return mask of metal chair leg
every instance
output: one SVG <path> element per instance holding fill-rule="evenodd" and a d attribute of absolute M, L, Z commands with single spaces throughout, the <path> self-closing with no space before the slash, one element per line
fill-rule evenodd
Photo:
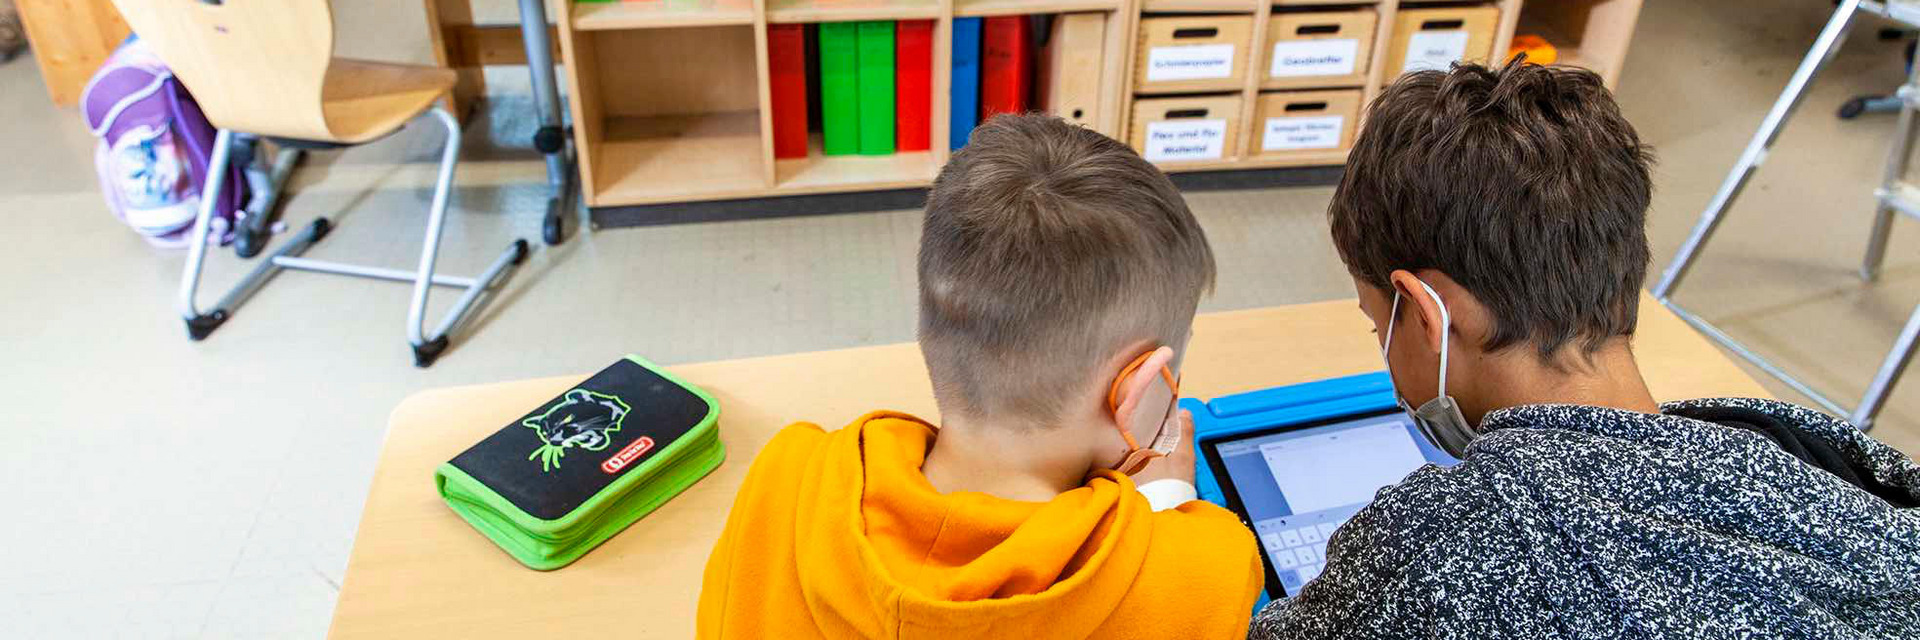
<path fill-rule="evenodd" d="M 230 318 L 235 308 L 261 284 L 281 270 L 278 259 L 299 255 L 329 232 L 331 228 L 326 218 L 317 219 L 298 235 L 287 241 L 236 283 L 209 310 L 202 312 L 197 302 L 197 292 L 207 253 L 208 233 L 215 208 L 219 205 L 218 194 L 224 185 L 232 158 L 231 151 L 232 133 L 224 129 L 217 132 L 207 179 L 201 197 L 201 206 L 189 242 L 187 263 L 184 270 L 178 300 L 178 306 L 191 340 L 203 340 Z M 276 170 L 276 187 L 285 180 L 284 172 Z"/>
<path fill-rule="evenodd" d="M 1670 297 L 1686 275 L 1701 250 L 1717 228 L 1725 212 L 1738 197 L 1755 170 L 1763 163 L 1786 122 L 1799 107 L 1813 78 L 1829 63 L 1844 41 L 1862 0 L 1842 0 L 1816 41 L 1790 79 L 1786 89 L 1777 100 L 1682 247 L 1651 293 L 1656 299 L 1664 301 Z"/>
<path fill-rule="evenodd" d="M 443 148 L 438 176 L 432 201 L 407 320 L 407 335 L 418 367 L 431 366 L 449 345 L 449 334 L 463 320 L 482 294 L 489 290 L 506 269 L 523 261 L 529 247 L 524 240 L 516 240 L 468 287 L 430 333 L 426 331 L 424 316 L 430 290 L 433 284 L 435 263 L 444 225 L 462 138 L 459 121 L 451 114 L 438 106 L 429 111 L 445 128 L 448 136 Z"/>
<path fill-rule="evenodd" d="M 231 158 L 231 133 L 222 129 L 217 131 L 213 152 L 200 200 L 200 208 L 189 238 L 188 255 L 179 292 L 178 306 L 191 340 L 202 340 L 221 325 L 230 315 L 226 309 L 218 307 L 206 312 L 201 311 L 196 303 L 197 290 L 204 264 L 212 217 L 220 200 L 218 196 L 224 186 Z"/>

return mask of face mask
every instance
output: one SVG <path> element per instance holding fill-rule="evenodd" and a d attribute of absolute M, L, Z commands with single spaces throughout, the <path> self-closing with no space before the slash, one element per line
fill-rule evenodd
<path fill-rule="evenodd" d="M 1466 448 L 1477 433 L 1466 421 L 1455 400 L 1447 395 L 1447 367 L 1450 335 L 1450 316 L 1441 297 L 1428 285 L 1421 280 L 1420 285 L 1434 300 L 1440 309 L 1443 322 L 1438 391 L 1435 398 L 1425 403 L 1417 410 L 1412 408 L 1395 388 L 1394 396 L 1399 405 L 1415 423 L 1429 442 L 1456 459 L 1463 459 Z M 1397 289 L 1382 351 L 1383 361 L 1387 361 L 1391 380 L 1391 366 L 1388 353 L 1397 319 L 1401 296 Z"/>
<path fill-rule="evenodd" d="M 1133 435 L 1132 416 L 1145 393 L 1121 400 L 1120 396 L 1126 380 L 1139 370 L 1158 349 L 1140 355 L 1124 368 L 1112 383 L 1108 398 L 1108 407 L 1113 416 L 1116 425 L 1127 446 L 1127 450 L 1121 461 L 1110 468 L 1126 475 L 1132 475 L 1140 471 L 1154 459 L 1171 454 L 1180 443 L 1178 434 L 1166 429 L 1167 422 L 1172 418 L 1178 399 L 1178 380 L 1167 367 L 1161 366 L 1160 377 L 1167 385 L 1170 391 L 1166 413 L 1159 422 L 1159 427 L 1148 447 L 1142 448 Z"/>

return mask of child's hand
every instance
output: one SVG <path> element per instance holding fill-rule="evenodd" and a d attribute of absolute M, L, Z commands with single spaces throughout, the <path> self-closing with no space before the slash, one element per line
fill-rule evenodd
<path fill-rule="evenodd" d="M 1170 418 L 1163 428 L 1176 439 L 1174 449 L 1170 454 L 1154 460 L 1138 473 L 1132 476 L 1137 486 L 1161 479 L 1178 479 L 1190 484 L 1194 483 L 1196 470 L 1195 448 L 1192 441 L 1193 433 L 1192 417 L 1189 411 L 1182 409 Z"/>

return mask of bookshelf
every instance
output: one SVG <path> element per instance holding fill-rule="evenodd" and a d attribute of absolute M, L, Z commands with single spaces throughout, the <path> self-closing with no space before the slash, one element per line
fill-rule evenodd
<path fill-rule="evenodd" d="M 1100 63 L 1087 71 L 1100 73 L 1097 113 L 1088 116 L 1088 126 L 1120 140 L 1130 139 L 1135 100 L 1189 96 L 1238 98 L 1236 151 L 1221 159 L 1161 164 L 1168 172 L 1341 165 L 1346 151 L 1306 150 L 1279 155 L 1264 153 L 1258 139 L 1261 96 L 1276 91 L 1266 77 L 1268 29 L 1274 15 L 1371 10 L 1378 21 L 1367 43 L 1367 74 L 1320 86 L 1288 81 L 1286 91 L 1341 89 L 1358 93 L 1364 105 L 1382 88 L 1396 13 L 1403 7 L 1461 6 L 1463 2 L 1300 0 L 635 0 L 620 2 L 554 3 L 561 53 L 585 202 L 593 208 L 926 187 L 947 159 L 953 20 L 967 17 L 1098 12 L 1107 16 Z M 806 158 L 774 158 L 768 59 L 768 25 L 868 20 L 934 21 L 931 115 L 932 150 L 879 156 L 823 155 L 816 132 Z M 1199 92 L 1135 90 L 1135 74 L 1142 19 L 1161 15 L 1251 17 L 1244 77 L 1232 85 Z M 1560 47 L 1561 63 L 1592 67 L 1612 83 L 1617 81 L 1642 0 L 1492 0 L 1481 4 L 1499 7 L 1500 19 L 1487 57 L 1502 58 L 1515 31 L 1544 35 Z"/>

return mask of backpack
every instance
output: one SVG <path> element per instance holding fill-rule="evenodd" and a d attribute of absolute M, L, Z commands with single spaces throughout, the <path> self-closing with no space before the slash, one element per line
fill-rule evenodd
<path fill-rule="evenodd" d="M 185 87 L 152 52 L 135 38 L 128 38 L 92 77 L 81 98 L 82 110 L 94 135 L 99 138 L 94 159 L 103 195 L 113 213 L 153 245 L 168 248 L 184 248 L 199 211 L 201 195 L 211 160 L 216 131 Z M 231 166 L 219 196 L 219 203 L 210 222 L 210 239 L 224 245 L 232 241 L 250 194 L 241 166 Z"/>

